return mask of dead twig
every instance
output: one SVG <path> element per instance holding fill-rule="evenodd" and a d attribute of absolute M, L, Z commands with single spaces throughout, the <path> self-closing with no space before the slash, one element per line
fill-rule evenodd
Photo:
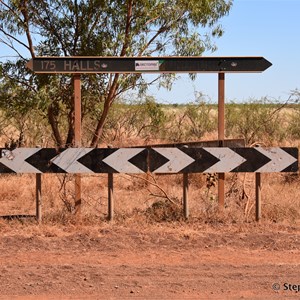
<path fill-rule="evenodd" d="M 68 190 L 67 191 L 67 186 L 68 182 L 73 181 L 69 178 L 71 177 L 67 174 L 62 175 L 64 176 L 57 176 L 60 183 L 59 196 L 62 201 L 64 204 L 68 212 L 70 212 L 70 213 L 74 211 L 74 205 L 72 205 L 71 201 L 67 200 L 70 196 L 70 194 Z M 74 199 L 74 198 L 72 195 L 71 197 Z"/>
<path fill-rule="evenodd" d="M 137 175 L 134 175 L 130 174 L 129 176 L 131 177 L 140 179 L 150 184 L 155 187 L 161 191 L 163 195 L 158 195 L 152 192 L 148 189 L 149 192 L 151 196 L 163 198 L 167 199 L 168 201 L 177 206 L 179 205 L 171 199 L 168 195 L 166 191 L 157 183 L 157 181 L 153 175 L 149 173 L 150 174 L 146 174 L 151 177 L 153 181 L 147 179 Z"/>

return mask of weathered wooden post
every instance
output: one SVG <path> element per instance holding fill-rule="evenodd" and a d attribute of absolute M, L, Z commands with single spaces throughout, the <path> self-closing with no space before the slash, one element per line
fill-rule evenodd
<path fill-rule="evenodd" d="M 259 222 L 261 218 L 261 173 L 255 173 L 255 190 L 256 198 L 255 196 L 256 206 L 256 221 Z"/>
<path fill-rule="evenodd" d="M 38 173 L 37 175 L 36 173 L 36 219 L 38 223 L 41 223 L 42 219 L 42 184 L 42 174 Z"/>
<path fill-rule="evenodd" d="M 223 73 L 218 73 L 218 133 L 219 147 L 223 147 L 224 145 L 225 131 L 225 74 Z M 218 173 L 218 202 L 219 208 L 224 208 L 225 200 L 225 173 Z"/>
<path fill-rule="evenodd" d="M 81 146 L 81 83 L 80 74 L 73 74 L 74 94 L 74 138 L 75 142 L 74 146 L 77 148 Z M 81 174 L 75 174 L 75 213 L 79 215 L 81 214 Z"/>
<path fill-rule="evenodd" d="M 189 186 L 188 173 L 183 173 L 183 210 L 185 219 L 188 219 L 189 217 L 189 209 L 188 194 Z"/>
<path fill-rule="evenodd" d="M 114 216 L 114 207 L 113 190 L 113 173 L 108 173 L 108 220 L 111 221 L 113 220 Z"/>

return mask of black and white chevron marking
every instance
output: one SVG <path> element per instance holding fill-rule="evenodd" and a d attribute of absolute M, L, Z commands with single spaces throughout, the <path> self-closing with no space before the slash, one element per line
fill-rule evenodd
<path fill-rule="evenodd" d="M 230 148 L 226 147 L 218 148 L 213 147 L 193 148 L 180 148 L 176 147 L 168 148 L 164 148 L 155 147 L 150 149 L 144 148 L 120 148 L 116 149 L 84 148 L 70 148 L 57 150 L 52 148 L 18 148 L 11 151 L 6 149 L 0 149 L 0 173 L 133 173 L 135 174 L 149 172 L 156 173 L 216 173 L 239 172 L 258 172 L 262 173 L 281 172 L 296 172 L 298 169 L 298 148 Z"/>
<path fill-rule="evenodd" d="M 153 148 L 150 152 L 150 172 L 157 173 L 215 173 L 238 172 L 296 172 L 298 169 L 298 148 L 292 148 L 226 148 L 204 147 L 202 148 L 181 148 L 174 151 L 173 148 Z"/>

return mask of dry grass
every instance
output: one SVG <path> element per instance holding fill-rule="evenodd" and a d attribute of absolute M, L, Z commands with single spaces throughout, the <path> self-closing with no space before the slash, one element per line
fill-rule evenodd
<path fill-rule="evenodd" d="M 190 183 L 189 196 L 190 217 L 188 221 L 183 219 L 182 206 L 182 175 L 151 175 L 134 176 L 123 174 L 114 175 L 114 190 L 115 222 L 133 222 L 137 224 L 164 222 L 184 222 L 206 224 L 243 224 L 255 221 L 255 203 L 254 174 L 226 174 L 226 198 L 225 209 L 221 211 L 218 208 L 217 181 L 205 174 L 189 174 Z M 299 173 L 295 175 L 287 174 L 262 174 L 262 216 L 265 221 L 276 223 L 288 222 L 290 224 L 300 224 L 300 193 L 299 189 L 300 179 Z M 74 214 L 74 179 L 72 175 L 42 174 L 42 211 L 44 224 L 78 224 L 78 219 Z M 35 215 L 35 175 L 10 175 L 0 174 L 0 216 L 17 215 Z M 84 224 L 96 224 L 106 221 L 108 208 L 107 179 L 107 174 L 82 176 L 82 217 L 80 222 Z M 108 134 L 99 147 L 107 147 L 108 143 L 115 147 L 123 147 L 161 143 L 169 141 L 160 140 L 151 135 L 144 137 L 121 135 L 119 139 L 112 140 Z M 0 142 L 3 148 L 8 137 L 17 140 L 16 129 L 10 124 L 5 134 L 0 137 Z M 300 148 L 300 140 L 286 140 L 279 142 L 273 141 L 273 146 L 290 146 Z M 210 140 L 217 139 L 217 130 L 203 134 L 202 140 Z M 51 143 L 41 141 L 40 145 L 44 147 L 51 147 Z M 286 115 L 292 114 L 287 109 L 280 113 Z M 44 134 L 45 141 L 51 139 L 49 134 Z M 174 113 L 178 113 L 179 109 L 174 107 Z M 196 140 L 192 136 L 189 141 Z M 231 139 L 235 136 L 226 136 Z M 28 143 L 27 147 L 34 143 Z"/>
<path fill-rule="evenodd" d="M 208 184 L 208 176 L 204 174 L 189 174 L 189 197 L 190 217 L 188 221 L 184 220 L 182 210 L 182 175 L 130 176 L 125 174 L 114 175 L 114 188 L 115 222 L 121 223 L 132 222 L 140 223 L 173 222 L 183 222 L 208 224 L 239 224 L 255 222 L 255 203 L 254 174 L 226 174 L 226 197 L 225 210 L 218 210 L 217 185 Z M 262 219 L 268 222 L 279 223 L 288 223 L 292 225 L 300 224 L 300 197 L 299 185 L 300 181 L 299 174 L 295 175 L 287 174 L 262 174 Z M 42 179 L 42 208 L 44 224 L 60 224 L 65 225 L 78 223 L 78 219 L 74 214 L 74 177 L 70 175 L 43 174 Z M 0 180 L 0 216 L 17 215 L 35 215 L 35 175 L 1 175 Z M 106 222 L 108 197 L 107 192 L 107 174 L 82 176 L 82 217 L 79 223 L 87 225 L 97 224 L 101 222 Z"/>

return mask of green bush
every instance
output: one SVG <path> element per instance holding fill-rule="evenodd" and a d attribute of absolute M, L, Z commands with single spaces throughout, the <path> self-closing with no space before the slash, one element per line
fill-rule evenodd
<path fill-rule="evenodd" d="M 269 144 L 273 141 L 282 141 L 286 135 L 286 131 L 284 127 L 283 117 L 281 113 L 283 106 L 279 104 L 275 104 L 264 98 L 260 100 L 250 100 L 249 102 L 240 104 L 232 103 L 226 105 L 226 135 L 237 138 L 244 138 L 247 145 L 250 145 L 256 142 L 259 142 Z"/>
<path fill-rule="evenodd" d="M 175 142 L 180 141 L 199 140 L 207 133 L 214 132 L 217 128 L 217 119 L 214 110 L 213 106 L 208 103 L 202 101 L 198 102 L 192 102 L 171 113 L 169 116 L 168 127 L 166 130 L 168 139 Z"/>
<path fill-rule="evenodd" d="M 154 97 L 147 97 L 140 101 L 136 101 L 128 103 L 122 101 L 115 103 L 113 108 L 111 110 L 104 129 L 104 135 L 107 139 L 111 139 L 112 141 L 130 137 L 137 137 L 146 138 L 150 136 L 155 136 L 160 139 L 164 134 L 164 130 L 166 126 L 167 117 L 161 105 L 155 102 Z"/>
<path fill-rule="evenodd" d="M 300 139 L 300 105 L 298 104 L 293 107 L 293 111 L 289 118 L 288 132 L 290 136 L 290 138 L 295 139 Z"/>

